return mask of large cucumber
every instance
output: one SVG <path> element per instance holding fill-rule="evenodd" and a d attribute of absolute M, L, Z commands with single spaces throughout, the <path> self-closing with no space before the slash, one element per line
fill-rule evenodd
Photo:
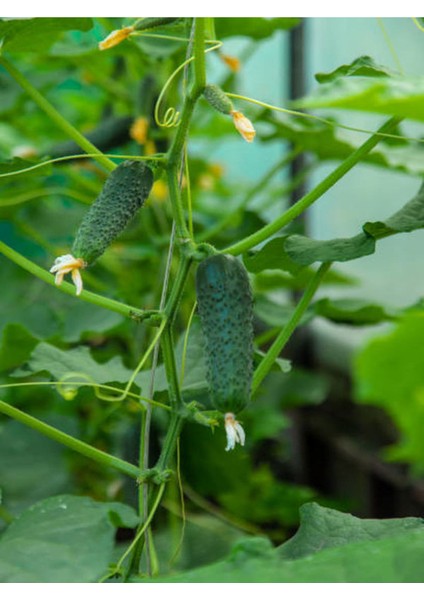
<path fill-rule="evenodd" d="M 125 228 L 148 197 L 153 184 L 153 172 L 146 164 L 140 161 L 128 160 L 119 165 L 108 177 L 100 194 L 91 206 L 84 218 L 77 233 L 72 249 L 73 256 L 81 259 L 88 265 L 93 263 Z"/>
<path fill-rule="evenodd" d="M 205 340 L 205 346 L 208 370 L 208 382 L 212 403 L 220 412 L 236 414 L 246 406 L 250 399 L 253 370 L 253 300 L 248 275 L 243 265 L 235 258 L 229 255 L 217 254 L 206 259 L 199 264 L 196 277 L 196 287 L 198 308 Z"/>

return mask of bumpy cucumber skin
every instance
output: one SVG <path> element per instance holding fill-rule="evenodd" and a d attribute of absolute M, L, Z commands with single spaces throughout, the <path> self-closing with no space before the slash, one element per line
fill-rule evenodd
<path fill-rule="evenodd" d="M 117 166 L 107 179 L 100 194 L 91 206 L 84 218 L 78 231 L 71 251 L 74 257 L 83 259 L 87 265 L 92 264 L 108 247 L 124 229 L 147 198 L 153 185 L 153 172 L 146 164 L 140 161 L 134 161 L 128 160 Z"/>
<path fill-rule="evenodd" d="M 220 254 L 211 256 L 200 263 L 196 275 L 196 288 L 198 307 L 204 337 L 208 371 L 207 376 L 212 402 L 216 409 L 224 413 L 238 413 L 246 406 L 250 399 L 253 370 L 253 300 L 248 275 L 243 265 L 235 257 Z"/>
<path fill-rule="evenodd" d="M 212 106 L 218 111 L 224 114 L 229 115 L 233 111 L 234 107 L 231 101 L 221 88 L 213 84 L 209 84 L 204 87 L 203 94 L 205 98 L 209 103 Z"/>

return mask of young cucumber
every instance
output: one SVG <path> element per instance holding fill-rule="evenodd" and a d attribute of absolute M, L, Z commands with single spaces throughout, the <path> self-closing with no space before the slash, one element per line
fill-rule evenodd
<path fill-rule="evenodd" d="M 219 411 L 233 416 L 246 406 L 250 398 L 253 369 L 253 300 L 248 275 L 243 265 L 235 258 L 229 255 L 218 254 L 207 258 L 199 264 L 196 277 L 196 287 L 198 308 L 204 336 L 208 370 L 208 380 L 212 402 Z"/>
<path fill-rule="evenodd" d="M 119 165 L 108 177 L 100 194 L 90 208 L 79 227 L 72 249 L 73 256 L 81 259 L 88 265 L 93 263 L 125 228 L 148 197 L 153 184 L 153 172 L 146 164 L 140 161 L 127 160 Z"/>
<path fill-rule="evenodd" d="M 55 282 L 58 286 L 62 283 L 64 275 L 71 273 L 77 295 L 81 293 L 83 286 L 80 270 L 91 264 L 102 255 L 107 248 L 124 229 L 147 198 L 153 185 L 153 172 L 146 164 L 140 161 L 128 160 L 116 167 L 108 177 L 100 194 L 90 207 L 83 220 L 77 233 L 72 249 L 72 253 L 58 257 L 50 271 L 55 274 Z"/>

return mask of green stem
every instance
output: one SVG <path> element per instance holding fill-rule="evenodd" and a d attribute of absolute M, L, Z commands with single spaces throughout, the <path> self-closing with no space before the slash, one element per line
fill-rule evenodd
<path fill-rule="evenodd" d="M 332 264 L 328 262 L 321 265 L 309 283 L 301 299 L 295 309 L 291 317 L 271 346 L 256 369 L 253 377 L 252 388 L 252 395 L 256 392 L 263 379 L 268 373 L 294 331 L 298 325 L 302 317 L 309 305 L 323 278 Z"/>
<path fill-rule="evenodd" d="M 115 163 L 105 156 L 84 136 L 57 111 L 50 103 L 25 77 L 22 73 L 3 56 L 0 56 L 0 62 L 15 80 L 31 97 L 36 103 L 51 119 L 56 125 L 60 128 L 86 152 L 93 154 L 99 154 L 96 158 L 97 162 L 109 172 L 113 171 L 116 166 Z"/>
<path fill-rule="evenodd" d="M 149 514 L 147 519 L 139 529 L 134 539 L 130 545 L 117 563 L 115 572 L 118 573 L 122 567 L 123 563 L 127 557 L 132 551 L 136 546 L 144 533 L 151 522 L 158 508 L 164 492 L 166 484 L 162 483 L 158 491 L 155 501 Z M 128 577 L 131 573 L 130 569 L 127 575 Z"/>
<path fill-rule="evenodd" d="M 51 285 L 62 292 L 75 297 L 75 287 L 67 282 L 63 281 L 60 287 L 56 286 L 54 276 L 44 269 L 40 267 L 14 250 L 0 240 L 0 252 L 15 263 L 38 278 Z M 88 291 L 83 290 L 79 297 L 80 299 L 98 306 L 112 311 L 127 317 L 138 319 L 142 319 L 152 313 L 139 309 Z"/>
<path fill-rule="evenodd" d="M 136 479 L 140 476 L 139 468 L 134 465 L 100 450 L 43 422 L 12 406 L 0 400 L 0 412 L 16 420 L 61 444 L 107 467 L 113 468 L 130 477 Z"/>
<path fill-rule="evenodd" d="M 192 91 L 192 96 L 196 97 L 203 92 L 203 90 L 206 84 L 206 73 L 205 50 L 205 18 L 198 17 L 200 18 L 195 18 L 195 26 L 193 50 L 194 60 L 194 83 Z"/>
<path fill-rule="evenodd" d="M 161 341 L 162 354 L 167 378 L 169 390 L 170 405 L 172 409 L 178 409 L 183 406 L 183 402 L 180 391 L 173 344 L 172 331 L 171 327 L 168 325 L 164 330 Z"/>
<path fill-rule="evenodd" d="M 179 241 L 191 240 L 190 233 L 187 227 L 178 179 L 178 173 L 184 147 L 190 123 L 196 102 L 203 91 L 206 79 L 205 69 L 204 46 L 204 18 L 196 18 L 193 44 L 194 58 L 194 79 L 193 84 L 189 92 L 185 97 L 180 119 L 178 127 L 174 138 L 169 150 L 167 158 L 167 169 L 169 192 L 176 227 L 177 237 Z"/>
<path fill-rule="evenodd" d="M 167 469 L 176 447 L 178 436 L 179 438 L 183 424 L 183 418 L 176 414 L 172 414 L 162 449 L 158 460 L 155 467 L 159 472 Z"/>
<path fill-rule="evenodd" d="M 300 153 L 299 148 L 295 148 L 281 159 L 277 163 L 271 167 L 253 188 L 251 188 L 235 209 L 229 214 L 227 214 L 214 225 L 196 238 L 198 242 L 203 242 L 209 240 L 228 226 L 234 218 L 234 216 L 247 207 L 252 198 L 254 198 L 258 192 L 262 191 L 275 175 L 282 169 L 293 161 Z"/>
<path fill-rule="evenodd" d="M 183 256 L 180 261 L 175 279 L 170 293 L 163 312 L 171 323 L 178 307 L 190 269 L 192 263 L 192 259 L 185 256 Z"/>
<path fill-rule="evenodd" d="M 376 146 L 381 139 L 381 134 L 390 131 L 404 119 L 401 117 L 393 117 L 388 121 L 374 134 L 363 144 L 353 152 L 331 173 L 318 184 L 314 189 L 309 192 L 279 217 L 253 234 L 226 248 L 224 252 L 234 255 L 242 254 L 257 245 L 266 240 L 288 224 L 302 213 L 332 187 L 349 171 Z"/>

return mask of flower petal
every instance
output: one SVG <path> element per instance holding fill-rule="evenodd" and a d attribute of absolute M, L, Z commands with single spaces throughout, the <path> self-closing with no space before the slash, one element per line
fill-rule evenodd
<path fill-rule="evenodd" d="M 227 438 L 227 445 L 225 449 L 226 451 L 233 450 L 235 447 L 236 443 L 238 443 L 242 446 L 244 446 L 245 440 L 245 434 L 244 430 L 239 422 L 235 419 L 235 415 L 232 413 L 226 413 L 224 417 L 225 423 L 225 427 Z"/>
<path fill-rule="evenodd" d="M 73 269 L 72 272 L 72 280 L 76 287 L 76 294 L 78 297 L 81 293 L 83 288 L 83 283 L 81 274 L 79 269 Z"/>
<path fill-rule="evenodd" d="M 231 116 L 233 117 L 233 121 L 236 128 L 242 136 L 244 140 L 250 143 L 253 142 L 256 132 L 251 121 L 240 112 L 238 111 L 232 111 Z"/>

